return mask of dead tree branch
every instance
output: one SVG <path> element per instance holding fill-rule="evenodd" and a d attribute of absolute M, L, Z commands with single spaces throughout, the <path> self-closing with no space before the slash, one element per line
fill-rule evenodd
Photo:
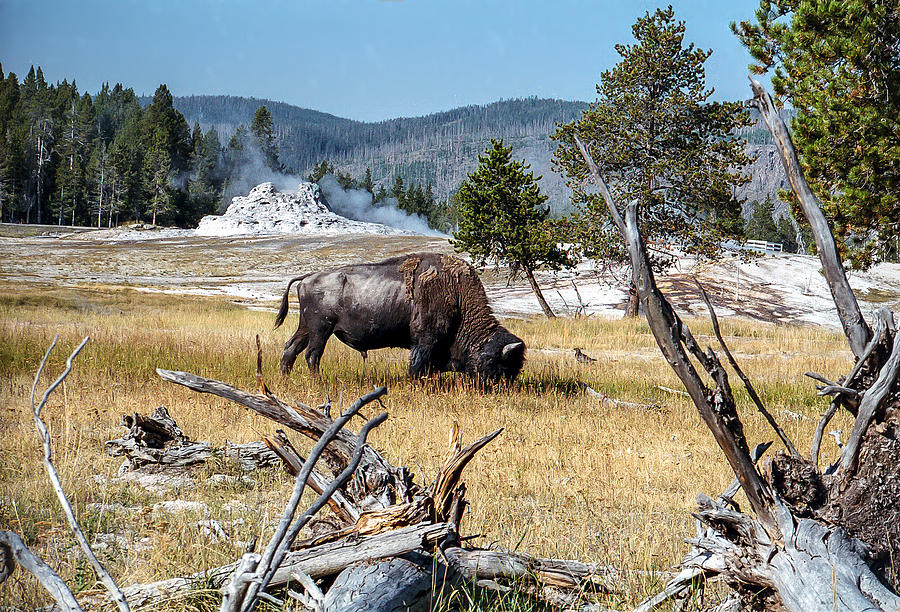
<path fill-rule="evenodd" d="M 780 605 L 791 611 L 831 609 L 849 612 L 864 609 L 900 609 L 900 597 L 882 584 L 870 566 L 863 546 L 839 526 L 796 516 L 781 497 L 781 489 L 763 479 L 753 464 L 724 369 L 712 349 L 703 352 L 656 285 L 638 227 L 636 202 L 629 204 L 623 221 L 587 150 L 576 137 L 576 142 L 625 241 L 631 259 L 634 282 L 652 332 L 664 356 L 680 378 L 730 464 L 747 496 L 755 516 L 743 513 L 723 502 L 700 494 L 695 516 L 707 529 L 689 542 L 701 553 L 692 561 L 682 563 L 686 578 L 710 571 L 722 574 L 748 594 L 763 598 L 763 605 Z M 715 389 L 707 389 L 689 358 L 688 353 L 695 357 L 715 382 Z M 893 364 L 881 370 L 880 378 L 886 381 L 897 368 Z M 796 462 L 799 472 L 806 468 L 802 458 L 784 456 L 787 462 Z M 859 356 L 868 339 L 866 335 L 855 352 Z M 860 330 L 848 329 L 848 339 Z M 900 349 L 894 355 L 900 361 Z"/>
<path fill-rule="evenodd" d="M 68 357 L 64 371 L 45 391 L 39 403 L 35 403 L 36 388 L 49 356 L 56 344 L 59 336 L 56 336 L 41 361 L 31 391 L 31 404 L 36 428 L 44 450 L 43 462 L 49 478 L 76 540 L 106 589 L 122 612 L 130 612 L 129 606 L 122 592 L 94 554 L 78 523 L 52 462 L 51 437 L 40 415 L 51 393 L 62 383 L 72 370 L 74 359 L 89 341 L 89 337 L 85 337 L 81 343 Z"/>
<path fill-rule="evenodd" d="M 14 570 L 16 562 L 31 573 L 41 585 L 53 598 L 64 612 L 81 612 L 82 609 L 69 588 L 56 572 L 29 549 L 19 535 L 8 531 L 0 531 L 0 585 L 10 576 Z"/>
<path fill-rule="evenodd" d="M 651 267 L 638 227 L 636 202 L 630 203 L 626 209 L 626 221 L 622 219 L 606 185 L 587 149 L 576 136 L 575 141 L 627 246 L 630 255 L 634 282 L 656 341 L 668 362 L 678 375 L 741 483 L 753 509 L 772 539 L 779 539 L 780 532 L 772 510 L 773 498 L 768 484 L 761 478 L 753 465 L 741 423 L 737 416 L 726 374 L 711 349 L 707 354 L 700 350 L 688 329 L 656 286 Z M 697 356 L 717 385 L 716 391 L 710 391 L 704 384 L 686 353 L 685 347 Z"/>
<path fill-rule="evenodd" d="M 897 378 L 900 367 L 900 333 L 895 335 L 891 356 L 880 371 L 878 377 L 874 383 L 866 392 L 860 404 L 858 413 L 849 438 L 842 452 L 839 470 L 846 474 L 852 474 L 855 468 L 862 438 Z"/>
<path fill-rule="evenodd" d="M 788 130 L 775 108 L 772 100 L 765 88 L 751 76 L 750 80 L 756 105 L 775 141 L 792 188 L 811 227 L 826 279 L 841 322 L 852 351 L 857 358 L 861 357 L 872 333 L 861 313 L 857 300 L 849 284 L 838 252 L 836 243 L 826 218 L 803 174 Z"/>
<path fill-rule="evenodd" d="M 290 406 L 273 395 L 254 395 L 219 381 L 203 378 L 190 373 L 157 369 L 157 374 L 165 380 L 179 384 L 201 393 L 208 393 L 231 400 L 314 440 L 319 440 L 333 423 L 329 417 L 315 409 L 300 403 Z M 418 490 L 412 483 L 408 469 L 395 467 L 370 446 L 364 446 L 359 468 L 346 487 L 345 493 L 357 506 L 359 510 L 383 509 L 395 504 L 410 501 Z M 331 471 L 336 474 L 346 468 L 355 450 L 356 438 L 344 429 L 337 431 L 336 437 L 323 452 L 323 459 Z"/>
<path fill-rule="evenodd" d="M 662 407 L 655 404 L 643 404 L 612 398 L 594 389 L 587 384 L 583 384 L 586 393 L 599 401 L 604 402 L 616 407 L 636 409 L 658 412 L 662 412 Z"/>
<path fill-rule="evenodd" d="M 717 316 L 707 293 L 697 278 L 695 276 L 694 280 L 708 309 L 716 338 L 730 365 L 742 381 L 751 399 L 759 411 L 776 433 L 790 454 L 795 457 L 801 457 L 784 431 L 764 406 L 761 399 L 749 379 L 739 366 L 725 342 L 721 333 Z"/>
<path fill-rule="evenodd" d="M 383 422 L 387 418 L 387 414 L 383 413 L 367 422 L 362 428 L 355 443 L 355 449 L 350 461 L 342 473 L 331 482 L 307 510 L 292 524 L 293 519 L 312 469 L 327 445 L 334 441 L 344 426 L 364 406 L 386 394 L 386 387 L 381 387 L 360 398 L 343 414 L 331 424 L 313 448 L 296 479 L 294 489 L 277 527 L 270 541 L 257 564 L 253 573 L 237 574 L 232 581 L 236 582 L 242 581 L 248 584 L 244 598 L 237 598 L 227 607 L 223 599 L 222 611 L 235 610 L 249 612 L 255 608 L 258 593 L 265 590 L 303 526 L 325 505 L 332 494 L 344 485 L 356 469 L 361 459 L 369 431 Z"/>

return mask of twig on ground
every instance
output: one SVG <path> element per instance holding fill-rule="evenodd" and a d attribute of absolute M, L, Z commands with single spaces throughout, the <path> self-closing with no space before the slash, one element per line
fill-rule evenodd
<path fill-rule="evenodd" d="M 655 385 L 655 389 L 656 388 L 665 392 L 669 393 L 683 396 L 690 397 L 690 395 L 686 391 L 675 389 L 660 385 Z"/>
<path fill-rule="evenodd" d="M 602 393 L 593 389 L 589 385 L 582 383 L 586 392 L 591 396 L 599 400 L 617 407 L 632 408 L 656 412 L 662 411 L 662 407 L 654 404 L 645 404 L 630 402 L 609 397 Z"/>

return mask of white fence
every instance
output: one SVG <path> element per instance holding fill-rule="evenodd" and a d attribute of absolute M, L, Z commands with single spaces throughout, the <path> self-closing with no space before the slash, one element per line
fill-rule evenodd
<path fill-rule="evenodd" d="M 779 253 L 783 252 L 783 244 L 770 242 L 759 240 L 747 240 L 744 245 L 744 249 L 759 252 L 766 252 Z"/>

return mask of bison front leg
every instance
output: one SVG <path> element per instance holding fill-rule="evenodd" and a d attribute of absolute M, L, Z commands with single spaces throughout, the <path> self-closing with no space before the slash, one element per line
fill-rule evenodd
<path fill-rule="evenodd" d="M 410 354 L 409 373 L 410 377 L 415 378 L 429 374 L 442 369 L 436 361 L 440 352 L 437 348 L 438 342 L 434 339 L 429 337 L 423 339 L 413 347 Z"/>
<path fill-rule="evenodd" d="M 281 373 L 285 375 L 290 373 L 297 357 L 307 346 L 309 341 L 309 330 L 301 316 L 298 329 L 290 339 L 286 342 L 281 362 Z"/>

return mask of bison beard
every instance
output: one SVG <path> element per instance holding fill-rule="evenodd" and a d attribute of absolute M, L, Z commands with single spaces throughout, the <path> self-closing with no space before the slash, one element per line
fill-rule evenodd
<path fill-rule="evenodd" d="M 282 324 L 288 312 L 290 287 L 299 280 L 297 291 L 300 313 L 298 329 L 285 345 L 281 365 L 282 374 L 290 373 L 298 354 L 303 350 L 311 372 L 316 373 L 327 339 L 333 334 L 345 344 L 365 355 L 368 350 L 390 347 L 410 348 L 409 375 L 415 377 L 437 371 L 459 371 L 485 380 L 514 379 L 518 374 L 525 360 L 525 343 L 501 325 L 492 314 L 484 289 L 474 269 L 461 259 L 446 255 L 425 253 L 391 258 L 378 263 L 348 265 L 333 271 L 307 274 L 292 279 L 285 290 L 275 324 L 276 328 Z"/>

